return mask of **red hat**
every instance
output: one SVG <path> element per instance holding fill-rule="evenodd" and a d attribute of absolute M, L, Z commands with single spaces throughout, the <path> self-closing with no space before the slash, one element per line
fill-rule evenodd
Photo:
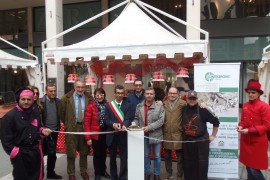
<path fill-rule="evenodd" d="M 249 83 L 247 88 L 245 88 L 245 91 L 248 92 L 250 90 L 254 90 L 260 93 L 261 96 L 264 92 L 261 90 L 261 84 L 259 82 L 253 81 Z"/>

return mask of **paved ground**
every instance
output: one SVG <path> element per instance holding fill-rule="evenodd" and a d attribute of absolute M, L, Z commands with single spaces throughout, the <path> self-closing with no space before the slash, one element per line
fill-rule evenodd
<path fill-rule="evenodd" d="M 5 153 L 2 148 L 2 146 L 0 146 L 0 180 L 12 180 L 12 173 L 11 175 L 12 170 L 12 166 L 11 166 L 9 158 Z M 58 158 L 56 165 L 56 172 L 62 176 L 63 176 L 63 180 L 67 180 L 68 176 L 66 172 L 66 155 L 64 154 L 57 154 Z M 92 160 L 92 156 L 88 156 L 88 171 L 91 180 L 94 179 L 93 165 Z M 246 180 L 246 170 L 241 163 L 240 165 L 239 163 L 239 174 L 240 180 Z M 162 180 L 164 179 L 166 174 L 164 162 L 162 160 L 161 169 L 161 176 Z M 81 178 L 78 167 L 79 167 L 78 162 L 78 157 L 76 160 L 76 165 L 77 171 L 76 176 L 78 180 L 82 179 Z M 268 171 L 263 171 L 266 180 L 270 180 L 270 172 Z M 176 164 L 177 163 L 173 162 L 173 169 L 174 177 L 176 177 Z M 109 158 L 107 158 L 107 163 L 108 171 L 109 173 Z M 118 161 L 118 167 L 120 167 L 119 164 L 119 158 Z M 46 164 L 46 156 L 45 158 L 45 166 Z M 45 175 L 46 173 L 46 166 L 45 168 Z M 106 180 L 106 178 L 101 179 Z M 46 175 L 45 178 L 43 179 L 46 179 Z"/>

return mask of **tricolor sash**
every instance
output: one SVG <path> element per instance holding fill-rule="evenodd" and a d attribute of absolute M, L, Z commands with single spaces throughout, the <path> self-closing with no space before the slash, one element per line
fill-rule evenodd
<path fill-rule="evenodd" d="M 108 103 L 112 111 L 121 125 L 123 125 L 124 115 L 124 114 L 120 108 L 117 104 L 115 100 L 113 101 L 112 101 Z"/>

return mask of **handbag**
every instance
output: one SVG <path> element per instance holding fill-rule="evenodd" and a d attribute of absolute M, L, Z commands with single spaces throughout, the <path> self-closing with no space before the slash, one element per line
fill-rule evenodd
<path fill-rule="evenodd" d="M 45 137 L 43 141 L 43 151 L 44 155 L 55 155 L 56 151 L 56 149 L 54 141 L 51 135 L 50 135 L 46 137 Z"/>

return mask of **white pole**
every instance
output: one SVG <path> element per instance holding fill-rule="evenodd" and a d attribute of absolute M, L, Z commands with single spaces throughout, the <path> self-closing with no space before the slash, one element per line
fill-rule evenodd
<path fill-rule="evenodd" d="M 138 130 L 140 131 L 128 131 L 128 180 L 140 180 L 144 179 L 144 131 L 142 130 Z"/>

